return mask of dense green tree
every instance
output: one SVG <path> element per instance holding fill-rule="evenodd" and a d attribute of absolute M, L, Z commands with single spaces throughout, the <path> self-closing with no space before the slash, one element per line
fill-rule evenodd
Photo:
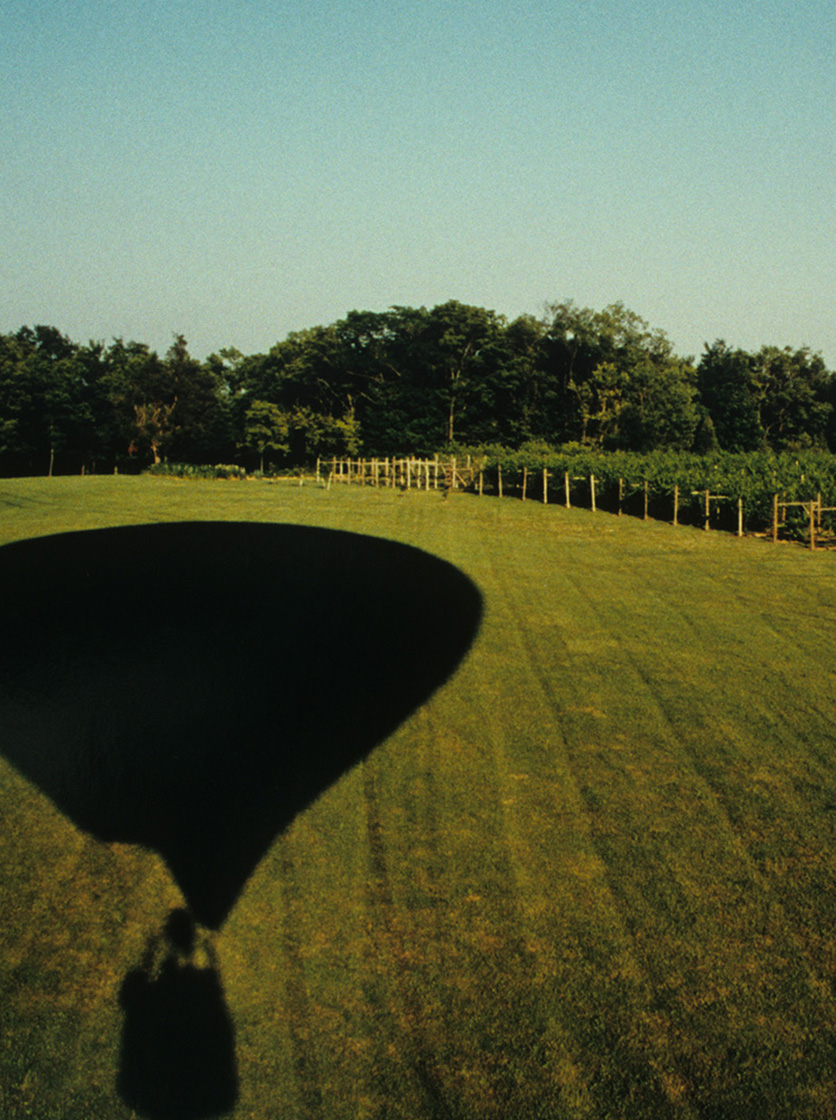
<path fill-rule="evenodd" d="M 754 356 L 754 383 L 759 422 L 769 446 L 774 450 L 795 449 L 813 445 L 825 446 L 832 407 L 827 398 L 829 376 L 821 356 L 810 352 L 807 348 L 795 349 L 764 346 Z"/>
<path fill-rule="evenodd" d="M 647 449 L 672 439 L 676 446 L 689 446 L 697 423 L 694 377 L 690 364 L 677 358 L 664 331 L 652 330 L 642 318 L 618 302 L 598 312 L 567 302 L 550 306 L 541 348 L 541 366 L 544 371 L 544 419 L 539 435 L 558 443 L 574 441 L 590 446 Z"/>
<path fill-rule="evenodd" d="M 116 420 L 122 454 L 143 464 L 149 461 L 159 463 L 166 453 L 174 434 L 174 423 L 173 419 L 175 396 L 159 356 L 145 344 L 131 341 L 126 344 L 122 339 L 116 339 L 107 351 L 108 383 Z"/>
<path fill-rule="evenodd" d="M 259 456 L 259 469 L 263 474 L 265 467 L 265 456 L 268 452 L 282 460 L 290 452 L 290 424 L 287 412 L 278 405 L 270 401 L 252 400 L 246 411 L 244 421 L 244 434 L 238 445 L 238 450 L 247 455 L 254 453 Z"/>
<path fill-rule="evenodd" d="M 186 340 L 182 334 L 177 334 L 163 361 L 163 373 L 173 404 L 171 416 L 172 430 L 168 452 L 174 460 L 198 463 L 212 462 L 226 457 L 224 452 L 231 441 L 228 414 L 221 381 L 212 365 L 200 362 L 190 356 Z"/>
<path fill-rule="evenodd" d="M 722 340 L 717 340 L 712 344 L 706 346 L 698 364 L 697 373 L 700 399 L 712 419 L 717 439 L 721 448 L 730 451 L 748 451 L 763 448 L 766 443 L 766 435 L 760 421 L 755 365 L 752 355 L 740 349 L 732 349 Z"/>
<path fill-rule="evenodd" d="M 624 405 L 619 414 L 617 436 L 612 445 L 635 451 L 648 451 L 665 447 L 686 451 L 692 448 L 699 420 L 695 397 L 695 373 L 690 363 L 672 358 L 655 361 L 649 358 L 638 362 L 628 375 L 623 394 Z"/>
<path fill-rule="evenodd" d="M 90 458 L 96 430 L 95 387 L 98 381 L 100 351 L 94 346 L 81 348 L 52 327 L 40 325 L 32 329 L 24 326 L 13 336 L 4 336 L 0 345 L 0 459 L 4 460 L 7 470 L 52 474 L 56 465 L 77 470 Z"/>

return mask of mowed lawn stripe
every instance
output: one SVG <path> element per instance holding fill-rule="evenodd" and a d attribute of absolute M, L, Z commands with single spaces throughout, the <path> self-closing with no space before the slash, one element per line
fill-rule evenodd
<path fill-rule="evenodd" d="M 689 1115 L 666 1036 L 648 1012 L 652 993 L 610 879 L 606 850 L 601 851 L 586 800 L 589 789 L 573 755 L 579 727 L 608 721 L 599 696 L 567 670 L 573 651 L 597 651 L 612 645 L 613 638 L 596 624 L 582 595 L 570 584 L 564 584 L 553 551 L 561 546 L 559 532 L 551 536 L 543 552 L 532 553 L 532 541 L 521 541 L 516 564 L 507 554 L 498 559 L 486 550 L 502 593 L 494 597 L 497 613 L 502 612 L 496 671 L 504 681 L 499 703 L 507 705 L 501 719 L 494 719 L 495 735 L 505 738 L 507 751 L 529 779 L 520 788 L 521 806 L 516 818 L 523 837 L 520 848 L 529 899 L 540 895 L 542 963 L 548 977 L 544 990 L 549 1006 L 577 1054 L 575 1082 L 584 1086 L 596 1116 L 626 1109 L 635 1116 Z M 571 1086 L 560 1086 L 566 1096 Z"/>

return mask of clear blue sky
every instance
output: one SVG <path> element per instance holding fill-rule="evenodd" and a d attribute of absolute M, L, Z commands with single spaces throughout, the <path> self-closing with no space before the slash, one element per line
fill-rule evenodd
<path fill-rule="evenodd" d="M 0 0 L 0 332 L 43 321 L 76 339 L 135 338 L 163 351 L 180 331 L 198 357 L 228 345 L 248 353 L 264 350 L 289 331 L 336 320 L 352 308 L 382 310 L 393 304 L 430 306 L 453 298 L 513 316 L 565 298 L 598 309 L 618 299 L 670 335 L 679 354 L 696 354 L 717 336 L 742 347 L 807 344 L 836 366 L 836 0 L 285 0 Z"/>

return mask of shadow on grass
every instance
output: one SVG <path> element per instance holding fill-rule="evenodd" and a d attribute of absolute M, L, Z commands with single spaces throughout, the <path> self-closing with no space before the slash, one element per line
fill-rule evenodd
<path fill-rule="evenodd" d="M 138 843 L 158 850 L 171 869 L 197 922 L 214 929 L 220 926 L 261 857 L 294 816 L 392 731 L 451 674 L 473 641 L 481 615 L 481 596 L 470 581 L 454 567 L 412 547 L 349 533 L 287 525 L 193 522 L 94 530 L 15 543 L 0 549 L 0 727 L 3 754 L 78 826 L 100 840 Z M 179 1000 L 199 1008 L 211 981 L 177 965 L 162 991 L 133 980 L 122 999 L 136 1022 L 180 992 Z M 144 992 L 151 1004 L 132 998 Z"/>
<path fill-rule="evenodd" d="M 236 1103 L 238 1087 L 232 1023 L 225 1005 L 219 975 L 211 948 L 196 945 L 194 924 L 187 911 L 180 909 L 171 912 L 162 936 L 149 939 L 141 966 L 127 974 L 120 993 L 120 1003 L 125 1013 L 120 1062 L 119 1093 L 130 1107 L 157 1120 L 196 1120 L 228 1111 Z"/>

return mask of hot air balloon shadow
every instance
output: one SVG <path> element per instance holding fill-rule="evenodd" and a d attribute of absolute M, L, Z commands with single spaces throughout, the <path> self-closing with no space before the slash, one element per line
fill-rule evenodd
<path fill-rule="evenodd" d="M 452 673 L 472 643 L 481 618 L 482 598 L 471 581 L 450 564 L 417 549 L 378 538 L 316 528 L 252 523 L 192 522 L 134 526 L 79 532 L 19 542 L 0 548 L 0 726 L 5 757 L 79 827 L 99 840 L 141 844 L 159 851 L 179 885 L 193 920 L 210 932 L 219 928 L 263 855 L 296 814 L 386 737 Z M 133 1109 L 156 1120 L 187 1120 L 224 1111 L 237 1091 L 232 1028 L 214 961 L 192 961 L 183 924 L 170 918 L 163 933 L 150 937 L 143 962 L 127 978 L 120 995 L 125 1015 L 119 1088 Z M 182 1050 L 180 1074 L 160 1057 L 160 1078 L 154 1079 L 152 1058 L 173 1021 L 188 1035 L 188 1023 L 204 1022 L 212 1037 L 198 1036 L 204 1053 L 219 1049 L 212 1100 L 189 1086 L 193 1047 Z M 211 957 L 211 934 L 194 935 Z"/>

